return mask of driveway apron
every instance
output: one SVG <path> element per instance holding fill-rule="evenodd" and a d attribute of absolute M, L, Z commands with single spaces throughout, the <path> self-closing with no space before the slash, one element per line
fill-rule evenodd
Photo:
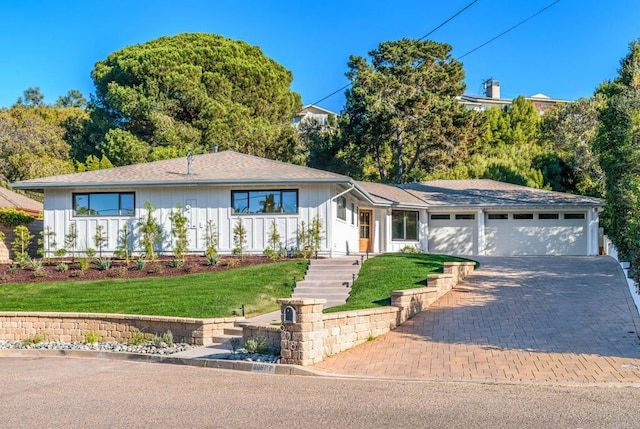
<path fill-rule="evenodd" d="M 429 308 L 390 333 L 343 353 L 328 358 L 314 367 L 327 372 L 368 376 L 506 382 L 522 381 L 556 383 L 640 383 L 640 321 L 622 271 L 617 263 L 610 257 L 524 257 L 500 258 L 478 257 L 481 267 L 471 276 Z"/>

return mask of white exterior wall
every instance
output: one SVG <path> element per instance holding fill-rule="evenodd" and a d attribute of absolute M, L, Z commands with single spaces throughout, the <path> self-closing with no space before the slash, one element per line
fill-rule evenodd
<path fill-rule="evenodd" d="M 108 241 L 104 249 L 107 255 L 116 250 L 118 232 L 126 222 L 134 229 L 133 252 L 140 252 L 139 235 L 135 226 L 139 218 L 145 216 L 144 203 L 150 200 L 156 209 L 154 216 L 162 225 L 165 233 L 163 242 L 159 249 L 159 253 L 170 253 L 172 241 L 169 216 L 179 203 L 185 208 L 184 214 L 189 218 L 189 252 L 201 252 L 205 250 L 203 239 L 207 220 L 214 220 L 218 234 L 218 250 L 222 253 L 229 253 L 233 248 L 233 229 L 238 219 L 241 219 L 247 231 L 246 251 L 252 253 L 261 253 L 268 244 L 269 233 L 272 222 L 276 221 L 283 245 L 289 248 L 297 246 L 297 231 L 299 222 L 303 221 L 308 225 L 314 217 L 318 216 L 322 223 L 324 231 L 320 252 L 324 254 L 330 253 L 333 221 L 333 209 L 330 201 L 331 185 L 298 186 L 298 214 L 233 214 L 231 208 L 231 190 L 297 189 L 290 186 L 218 187 L 207 186 L 151 188 L 132 189 L 128 188 L 106 189 L 47 190 L 45 194 L 44 227 L 51 226 L 56 233 L 56 239 L 59 248 L 63 246 L 65 236 L 71 222 L 76 222 L 78 230 L 78 251 L 96 247 L 93 240 L 97 225 L 103 225 Z M 73 216 L 72 197 L 73 192 L 135 192 L 135 216 Z"/>
<path fill-rule="evenodd" d="M 338 189 L 334 189 L 333 193 L 334 197 L 331 201 L 331 214 L 329 219 L 332 219 L 332 226 L 331 231 L 332 235 L 328 240 L 333 243 L 331 250 L 331 255 L 344 255 L 357 253 L 359 249 L 359 231 L 358 227 L 359 217 L 358 218 L 359 201 L 349 193 L 343 194 Z M 337 212 L 337 201 L 335 197 L 340 194 L 346 199 L 346 220 L 338 219 Z"/>

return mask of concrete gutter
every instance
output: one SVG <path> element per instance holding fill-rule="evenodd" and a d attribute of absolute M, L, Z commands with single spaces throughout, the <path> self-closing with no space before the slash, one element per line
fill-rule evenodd
<path fill-rule="evenodd" d="M 280 375 L 294 375 L 315 376 L 322 375 L 322 372 L 311 370 L 301 366 L 285 364 L 277 364 L 262 362 L 253 362 L 237 360 L 177 357 L 169 355 L 143 354 L 101 351 L 69 350 L 44 350 L 22 349 L 11 349 L 7 350 L 0 350 L 0 358 L 5 357 L 34 358 L 61 357 L 118 360 L 151 363 L 158 363 L 191 366 L 196 367 L 243 371 L 258 373 Z"/>

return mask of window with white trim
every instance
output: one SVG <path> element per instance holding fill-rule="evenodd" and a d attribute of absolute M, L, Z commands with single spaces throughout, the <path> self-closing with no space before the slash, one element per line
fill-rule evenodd
<path fill-rule="evenodd" d="M 135 216 L 135 194 L 132 192 L 105 192 L 103 193 L 76 193 L 72 194 L 72 200 L 74 216 Z"/>
<path fill-rule="evenodd" d="M 294 214 L 298 212 L 298 190 L 258 190 L 256 191 L 231 191 L 232 208 L 235 214 L 262 214 L 275 213 Z"/>
<path fill-rule="evenodd" d="M 418 235 L 419 215 L 417 211 L 392 210 L 392 239 L 395 240 L 418 241 Z"/>

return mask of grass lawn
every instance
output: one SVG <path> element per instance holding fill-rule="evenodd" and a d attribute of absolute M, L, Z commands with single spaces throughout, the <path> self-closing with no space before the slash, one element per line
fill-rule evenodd
<path fill-rule="evenodd" d="M 424 287 L 427 275 L 435 273 L 443 273 L 443 262 L 456 261 L 467 261 L 469 260 L 446 255 L 390 253 L 380 255 L 365 261 L 354 284 L 349 298 L 346 304 L 326 309 L 325 312 L 331 312 L 388 306 L 391 302 L 390 291 Z"/>
<path fill-rule="evenodd" d="M 185 275 L 174 277 L 88 281 L 6 284 L 0 286 L 0 311 L 40 311 L 110 313 L 175 316 L 199 318 L 228 317 L 244 303 L 247 315 L 263 313 L 280 309 L 275 299 L 290 297 L 294 276 L 302 279 L 308 263 L 304 261 L 288 261 L 239 268 L 213 273 Z"/>

